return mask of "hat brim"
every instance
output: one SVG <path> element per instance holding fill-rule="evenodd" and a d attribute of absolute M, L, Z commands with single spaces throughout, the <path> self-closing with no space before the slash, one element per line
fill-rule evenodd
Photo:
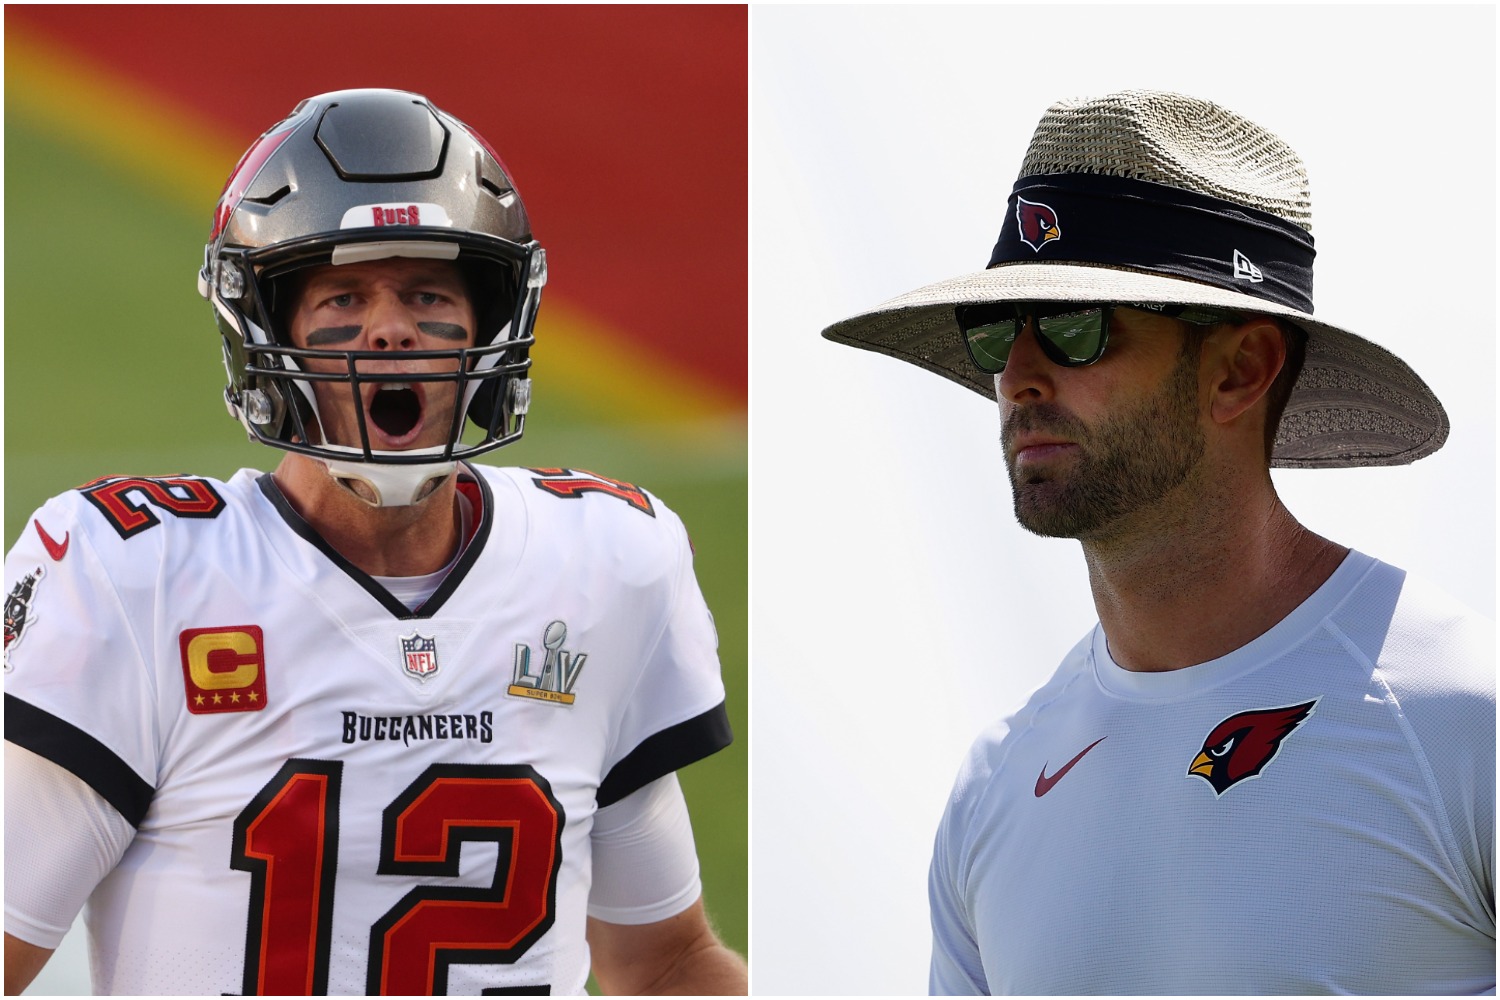
<path fill-rule="evenodd" d="M 1020 263 L 1000 266 L 922 287 L 826 328 L 822 336 L 840 343 L 885 354 L 939 374 L 993 400 L 994 376 L 982 372 L 969 358 L 953 312 L 957 304 L 1011 301 L 1121 302 L 1198 305 L 1283 317 L 1308 333 L 1306 361 L 1283 414 L 1270 465 L 1283 468 L 1336 468 L 1408 464 L 1439 449 L 1447 438 L 1450 422 L 1439 400 L 1410 367 L 1385 348 L 1306 313 L 1261 298 L 1189 280 L 1115 267 L 1058 263 L 1036 264 Z"/>

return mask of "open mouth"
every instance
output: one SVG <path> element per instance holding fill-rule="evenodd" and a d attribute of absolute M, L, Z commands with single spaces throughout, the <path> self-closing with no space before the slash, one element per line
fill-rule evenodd
<path fill-rule="evenodd" d="M 420 428 L 422 416 L 422 399 L 410 385 L 402 383 L 386 383 L 377 387 L 369 402 L 368 412 L 370 420 L 379 431 L 393 443 L 402 443 Z"/>

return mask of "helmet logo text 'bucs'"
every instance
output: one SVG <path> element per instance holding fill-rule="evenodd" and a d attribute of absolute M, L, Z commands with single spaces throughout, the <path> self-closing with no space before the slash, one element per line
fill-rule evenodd
<path fill-rule="evenodd" d="M 441 204 L 426 202 L 414 202 L 396 203 L 390 203 L 354 205 L 345 211 L 340 221 L 340 230 L 394 226 L 453 227 L 453 221 Z M 432 256 L 447 257 L 439 251 L 440 247 L 429 248 Z"/>
<path fill-rule="evenodd" d="M 1213 787 L 1216 795 L 1220 795 L 1239 782 L 1259 776 L 1263 770 L 1278 754 L 1283 740 L 1310 715 L 1318 699 L 1308 702 L 1284 707 L 1247 711 L 1224 719 L 1212 729 L 1187 771 L 1187 775 L 1201 777 Z"/>
<path fill-rule="evenodd" d="M 414 226 L 421 225 L 420 208 L 417 204 L 388 208 L 375 208 L 373 218 L 374 226 L 391 225 L 410 225 Z"/>
<path fill-rule="evenodd" d="M 1040 251 L 1043 245 L 1048 242 L 1061 239 L 1060 223 L 1056 211 L 1047 204 L 1032 202 L 1017 196 L 1016 201 L 1016 216 L 1021 240 L 1035 251 Z"/>

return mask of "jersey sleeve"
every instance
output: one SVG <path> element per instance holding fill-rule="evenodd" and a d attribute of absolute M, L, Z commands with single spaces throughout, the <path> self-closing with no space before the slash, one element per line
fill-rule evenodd
<path fill-rule="evenodd" d="M 5 932 L 42 948 L 56 949 L 97 884 L 115 867 L 132 839 L 135 828 L 97 792 L 66 769 L 9 742 L 5 749 L 6 830 L 5 897 Z"/>
<path fill-rule="evenodd" d="M 645 657 L 642 672 L 624 710 L 597 799 L 602 809 L 659 778 L 724 748 L 732 741 L 717 653 L 717 637 L 711 615 L 694 575 L 691 548 L 680 520 L 662 504 L 656 508 L 676 548 L 675 568 L 663 589 L 663 609 L 660 628 Z"/>
<path fill-rule="evenodd" d="M 155 788 L 159 740 L 154 679 L 143 656 L 140 629 L 150 627 L 151 615 L 146 608 L 153 585 L 144 555 L 151 543 L 141 538 L 129 564 L 122 558 L 122 539 L 102 539 L 115 544 L 114 565 L 108 565 L 90 538 L 88 519 L 99 519 L 76 492 L 52 499 L 31 520 L 6 558 L 5 738 L 79 777 L 134 826 L 144 817 Z"/>
<path fill-rule="evenodd" d="M 1494 885 L 1496 664 L 1494 623 L 1468 610 L 1432 585 L 1407 576 L 1382 646 L 1370 656 L 1378 666 L 1377 678 L 1389 686 L 1388 702 L 1399 719 L 1440 807 L 1443 825 L 1440 838 L 1472 909 L 1472 919 L 1492 937 L 1495 930 Z"/>
<path fill-rule="evenodd" d="M 675 775 L 670 773 L 597 813 L 592 831 L 593 879 L 588 908 L 589 916 L 612 923 L 636 925 L 665 920 L 685 910 L 701 895 L 699 864 L 686 803 Z"/>
<path fill-rule="evenodd" d="M 964 831 L 961 795 L 966 783 L 966 773 L 960 776 L 938 829 L 929 874 L 929 904 L 933 938 L 929 977 L 929 995 L 988 995 L 989 991 L 974 930 L 967 911 L 958 877 Z"/>

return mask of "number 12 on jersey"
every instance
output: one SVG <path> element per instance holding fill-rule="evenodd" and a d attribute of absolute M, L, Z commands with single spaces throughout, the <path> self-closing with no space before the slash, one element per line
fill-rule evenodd
<path fill-rule="evenodd" d="M 552 926 L 565 816 L 547 781 L 529 765 L 433 764 L 383 810 L 378 875 L 458 876 L 462 843 L 491 840 L 499 845 L 496 869 L 489 887 L 415 886 L 371 926 L 366 985 L 367 995 L 436 995 L 445 993 L 450 963 L 513 963 Z M 338 844 L 342 762 L 292 758 L 235 819 L 231 866 L 252 875 L 243 990 L 246 995 L 311 995 L 327 993 Z"/>

